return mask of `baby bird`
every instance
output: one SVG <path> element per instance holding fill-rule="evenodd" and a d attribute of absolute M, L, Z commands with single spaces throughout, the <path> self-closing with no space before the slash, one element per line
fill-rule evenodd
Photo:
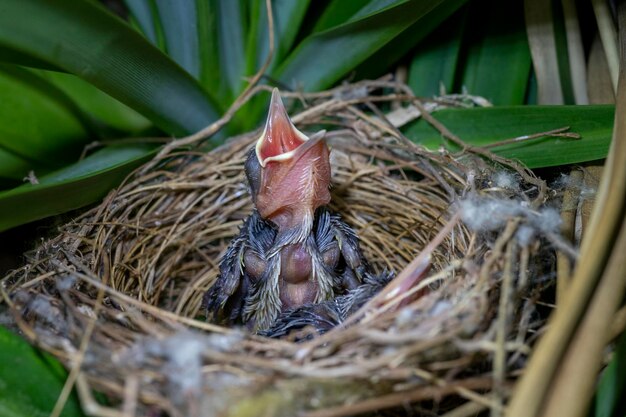
<path fill-rule="evenodd" d="M 269 329 L 280 315 L 304 305 L 310 305 L 332 300 L 358 287 L 369 269 L 360 249 L 357 235 L 340 217 L 325 207 L 330 201 L 331 172 L 329 158 L 330 151 L 324 140 L 324 131 L 308 137 L 294 127 L 284 107 L 277 89 L 274 89 L 265 128 L 246 160 L 245 171 L 255 209 L 245 221 L 238 236 L 233 239 L 220 263 L 220 273 L 216 281 L 203 297 L 208 319 L 227 325 L 243 325 L 255 332 Z"/>
<path fill-rule="evenodd" d="M 394 277 L 394 273 L 384 272 L 378 276 L 367 272 L 363 278 L 363 282 L 357 287 L 352 289 L 345 294 L 323 302 L 306 304 L 283 312 L 272 324 L 269 328 L 259 332 L 260 335 L 273 338 L 282 338 L 305 329 L 309 328 L 319 335 L 323 334 L 342 323 L 351 315 L 357 311 L 384 288 Z M 313 333 L 309 333 L 304 339 L 294 339 L 298 341 L 304 341 L 312 337 Z"/>

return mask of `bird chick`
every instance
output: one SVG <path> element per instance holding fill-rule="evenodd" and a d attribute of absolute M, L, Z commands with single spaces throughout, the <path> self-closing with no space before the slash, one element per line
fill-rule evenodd
<path fill-rule="evenodd" d="M 242 226 L 239 235 L 234 238 L 220 263 L 220 273 L 216 281 L 203 297 L 208 319 L 227 325 L 244 325 L 253 331 L 266 330 L 282 313 L 300 306 L 331 300 L 357 287 L 369 268 L 361 253 L 356 233 L 336 214 L 331 212 L 325 207 L 330 201 L 331 172 L 329 158 L 330 151 L 324 140 L 324 131 L 308 137 L 294 127 L 284 107 L 277 89 L 274 89 L 264 130 L 246 159 L 245 171 L 255 209 Z"/>
<path fill-rule="evenodd" d="M 361 284 L 357 287 L 352 289 L 345 294 L 324 302 L 307 304 L 282 312 L 269 328 L 259 332 L 260 335 L 273 338 L 280 338 L 297 334 L 306 328 L 310 328 L 315 333 L 307 333 L 304 338 L 295 337 L 295 341 L 303 341 L 311 339 L 314 334 L 321 335 L 342 323 L 383 289 L 394 277 L 393 273 L 385 271 L 381 274 L 366 273 Z"/>

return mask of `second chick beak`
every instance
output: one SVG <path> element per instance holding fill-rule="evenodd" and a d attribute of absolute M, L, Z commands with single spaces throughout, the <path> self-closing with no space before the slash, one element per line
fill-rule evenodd
<path fill-rule="evenodd" d="M 329 188 L 331 179 L 328 147 L 323 140 L 324 132 L 316 134 L 309 138 L 297 129 L 291 121 L 281 100 L 278 90 L 274 88 L 265 129 L 256 144 L 255 152 L 261 167 L 260 182 L 255 200 L 257 209 L 262 217 L 276 223 L 280 229 L 298 227 L 303 224 L 312 223 L 313 215 L 316 209 L 331 202 Z"/>

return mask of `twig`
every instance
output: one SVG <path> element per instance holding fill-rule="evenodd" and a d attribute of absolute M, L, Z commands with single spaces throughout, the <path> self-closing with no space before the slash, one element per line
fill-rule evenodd
<path fill-rule="evenodd" d="M 519 143 L 531 140 L 548 137 L 565 138 L 576 140 L 582 139 L 581 138 L 580 134 L 572 132 L 567 132 L 570 128 L 569 126 L 542 132 L 536 133 L 534 134 L 524 135 L 517 137 L 500 141 L 490 143 L 479 147 L 483 149 L 490 149 L 515 143 Z"/>
<path fill-rule="evenodd" d="M 505 396 L 503 389 L 506 373 L 506 350 L 505 345 L 508 332 L 508 326 L 512 293 L 513 279 L 514 248 L 516 243 L 509 241 L 504 260 L 505 263 L 502 280 L 496 325 L 496 349 L 494 353 L 494 363 L 493 368 L 494 388 L 493 392 L 497 406 L 491 409 L 491 417 L 500 417 L 502 414 L 502 408 L 504 404 Z"/>
<path fill-rule="evenodd" d="M 568 243 L 573 243 L 575 230 L 575 225 L 583 175 L 583 172 L 576 168 L 571 170 L 568 184 L 564 191 L 563 195 L 561 213 L 561 222 L 560 236 Z M 565 294 L 570 283 L 573 266 L 573 258 L 563 251 L 557 251 L 557 306 L 562 301 Z"/>
<path fill-rule="evenodd" d="M 89 343 L 97 321 L 99 312 L 102 307 L 102 303 L 105 292 L 101 289 L 98 290 L 93 315 L 89 320 L 80 344 L 78 351 L 73 359 L 71 370 L 60 394 L 50 415 L 50 417 L 58 417 L 60 416 L 72 390 L 75 382 L 80 372 L 83 360 Z M 104 272 L 103 281 L 105 286 L 109 276 L 110 268 L 106 268 Z"/>
<path fill-rule="evenodd" d="M 527 169 L 517 162 L 501 157 L 486 149 L 471 146 L 467 144 L 431 115 L 426 110 L 420 101 L 416 99 L 412 102 L 422 113 L 422 117 L 438 130 L 442 135 L 461 147 L 462 152 L 470 152 L 485 157 L 502 165 L 511 167 L 520 174 L 525 181 L 536 186 L 538 191 L 537 197 L 534 200 L 532 205 L 536 207 L 544 203 L 547 186 L 544 181 L 540 180 L 530 173 Z"/>
<path fill-rule="evenodd" d="M 395 393 L 351 404 L 304 413 L 300 417 L 338 417 L 351 416 L 384 409 L 429 399 L 440 398 L 453 394 L 458 393 L 459 389 L 472 390 L 479 390 L 490 389 L 492 382 L 489 378 L 479 377 L 477 378 L 470 378 L 454 383 L 439 387 L 429 386 L 423 387 L 419 387 L 412 391 Z"/>

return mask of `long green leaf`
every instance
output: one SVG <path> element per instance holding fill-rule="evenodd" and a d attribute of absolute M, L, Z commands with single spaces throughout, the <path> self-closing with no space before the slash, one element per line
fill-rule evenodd
<path fill-rule="evenodd" d="M 181 135 L 200 130 L 217 118 L 217 112 L 209 97 L 191 76 L 173 62 L 128 25 L 93 2 L 84 0 L 0 0 L 0 45 L 47 62 L 82 78 L 141 113 L 170 134 Z"/>
<path fill-rule="evenodd" d="M 455 86 L 458 92 L 465 88 L 469 93 L 483 96 L 496 105 L 516 105 L 523 104 L 527 92 L 529 76 L 531 69 L 531 58 L 524 23 L 523 2 L 519 0 L 504 2 L 497 0 L 483 0 L 472 4 L 469 23 L 466 29 L 465 37 L 469 42 L 466 61 L 463 65 L 463 71 L 460 85 Z"/>
<path fill-rule="evenodd" d="M 247 34 L 244 28 L 245 17 L 246 13 L 242 0 L 212 0 L 212 4 L 217 16 L 217 25 L 219 44 L 220 75 L 222 79 L 229 87 L 230 96 L 221 98 L 229 104 L 240 91 L 246 82 L 242 79 L 245 74 L 245 43 Z"/>
<path fill-rule="evenodd" d="M 49 416 L 61 392 L 67 374 L 60 364 L 52 357 L 33 348 L 20 337 L 0 326 L 0 415 L 4 417 L 45 417 Z M 72 394 L 64 406 L 62 417 L 76 417 L 83 416 L 76 395 Z"/>
<path fill-rule="evenodd" d="M 39 184 L 26 184 L 11 190 L 0 193 L 0 231 L 22 224 L 82 207 L 95 202 L 102 198 L 109 190 L 116 186 L 134 169 L 153 155 L 155 147 L 151 145 L 128 144 L 107 147 L 72 165 L 60 170 L 39 178 Z"/>
<path fill-rule="evenodd" d="M 287 55 L 294 41 L 309 6 L 310 0 L 301 0 L 297 1 L 287 0 L 275 0 L 272 4 L 273 9 L 275 49 L 269 69 L 271 69 Z M 247 50 L 247 72 L 250 76 L 261 67 L 269 53 L 269 33 L 267 12 L 264 1 L 253 2 L 251 14 L 252 23 Z"/>
<path fill-rule="evenodd" d="M 71 98 L 82 111 L 97 120 L 99 124 L 105 124 L 115 129 L 131 134 L 143 131 L 152 125 L 150 121 L 126 105 L 113 98 L 85 81 L 71 74 L 47 71 L 40 74 L 55 85 Z"/>
<path fill-rule="evenodd" d="M 156 4 L 158 11 L 161 24 L 163 28 L 167 52 L 169 56 L 194 77 L 198 78 L 200 74 L 200 67 L 199 44 L 197 26 L 197 12 L 195 2 L 189 1 L 156 0 Z"/>
<path fill-rule="evenodd" d="M 393 69 L 407 54 L 413 48 L 428 34 L 440 26 L 439 24 L 449 16 L 451 10 L 444 8 L 440 8 L 432 12 L 427 20 L 420 20 L 413 24 L 381 49 L 358 66 L 355 71 L 355 79 L 372 79 L 377 78 Z M 436 67 L 430 69 L 435 73 Z M 438 86 L 438 81 L 433 85 Z"/>
<path fill-rule="evenodd" d="M 505 157 L 519 160 L 531 168 L 545 167 L 577 163 L 605 158 L 609 147 L 613 125 L 615 106 L 523 106 L 462 109 L 448 109 L 437 112 L 433 115 L 450 130 L 470 145 L 480 146 L 504 140 L 548 131 L 569 126 L 571 131 L 581 135 L 582 139 L 550 138 L 534 139 L 493 149 L 494 152 Z M 422 119 L 403 129 L 407 137 L 431 150 L 435 151 L 443 145 L 454 152 L 459 149 L 442 138 L 440 133 Z"/>
<path fill-rule="evenodd" d="M 21 181 L 27 176 L 29 170 L 33 169 L 35 165 L 32 161 L 28 161 L 5 149 L 0 148 L 0 178 Z"/>
<path fill-rule="evenodd" d="M 57 71 L 61 71 L 63 70 L 45 61 L 32 56 L 27 54 L 25 54 L 10 48 L 8 48 L 0 44 L 0 62 L 9 63 L 35 68 Z"/>
<path fill-rule="evenodd" d="M 373 0 L 353 0 L 349 1 L 341 0 L 332 0 L 325 8 L 322 14 L 316 22 L 313 28 L 313 32 L 320 32 L 345 23 L 361 9 Z"/>
<path fill-rule="evenodd" d="M 626 412 L 626 398 L 624 395 L 626 388 L 626 332 L 624 332 L 620 338 L 610 363 L 603 372 L 598 384 L 596 397 L 593 417 L 623 417 Z"/>
<path fill-rule="evenodd" d="M 447 92 L 452 92 L 454 82 L 457 71 L 457 63 L 459 58 L 462 38 L 462 33 L 467 21 L 467 8 L 463 7 L 433 32 L 420 42 L 411 61 L 407 82 L 416 95 L 424 97 L 431 97 L 440 94 L 440 85 Z"/>
<path fill-rule="evenodd" d="M 284 64 L 273 75 L 285 83 L 308 90 L 325 89 L 346 75 L 357 65 L 362 62 L 416 22 L 421 21 L 430 23 L 423 25 L 429 29 L 459 7 L 465 0 L 415 0 L 407 2 L 398 0 L 390 3 L 379 12 L 367 13 L 363 17 L 352 18 L 346 23 L 315 34 L 304 40 L 287 58 Z M 415 36 L 423 36 L 427 33 L 421 33 L 417 29 Z"/>
<path fill-rule="evenodd" d="M 85 143 L 90 139 L 84 117 L 74 103 L 59 89 L 44 79 L 26 70 L 6 65 L 0 65 L 0 147 L 5 149 L 24 159 L 45 167 L 57 167 L 77 157 Z"/>
<path fill-rule="evenodd" d="M 565 20 L 562 7 L 562 4 L 555 3 L 553 7 L 554 40 L 555 42 L 559 76 L 563 93 L 564 104 L 577 104 L 574 95 L 574 90 L 572 76 L 569 59 L 568 43 L 565 25 Z"/>
<path fill-rule="evenodd" d="M 217 14 L 214 4 L 214 0 L 195 0 L 197 15 L 197 22 L 199 46 L 199 56 L 201 65 L 200 80 L 205 89 L 211 92 L 212 96 L 218 98 L 218 104 L 222 105 L 222 111 L 227 107 L 227 103 L 223 102 L 222 97 L 226 97 L 228 90 L 228 86 L 222 81 L 219 51 L 219 36 L 217 26 Z"/>
<path fill-rule="evenodd" d="M 153 0 L 125 0 L 126 5 L 133 16 L 136 20 L 142 32 L 150 42 L 156 45 L 157 43 L 157 31 L 154 23 L 152 5 Z"/>

